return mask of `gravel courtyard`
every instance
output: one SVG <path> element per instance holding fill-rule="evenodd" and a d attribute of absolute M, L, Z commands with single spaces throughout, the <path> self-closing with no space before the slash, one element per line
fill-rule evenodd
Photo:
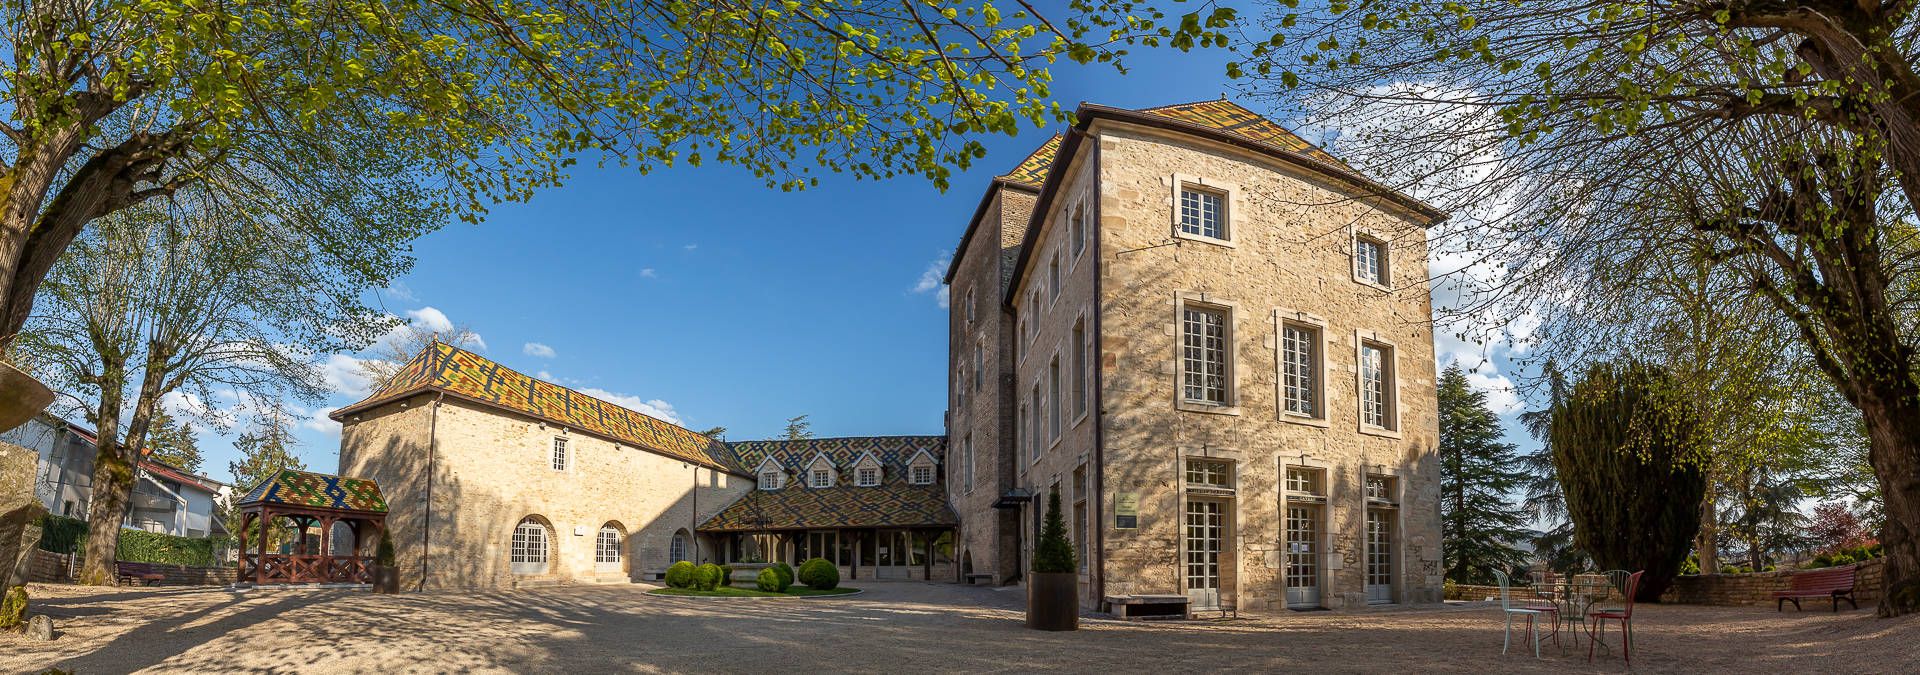
<path fill-rule="evenodd" d="M 1076 633 L 1042 633 L 1022 628 L 1019 591 L 940 584 L 863 582 L 863 594 L 821 599 L 716 600 L 645 595 L 646 586 L 578 586 L 505 593 L 374 595 L 362 592 L 295 590 L 239 594 L 208 588 L 92 588 L 32 584 L 36 609 L 58 617 L 60 636 L 53 643 L 31 643 L 14 634 L 0 635 L 0 672 L 36 672 L 55 666 L 80 673 L 163 672 L 808 672 L 1094 671 L 1307 670 L 1322 673 L 1436 672 L 1626 672 L 1616 653 L 1585 664 L 1585 647 L 1548 648 L 1548 659 L 1500 652 L 1499 609 L 1483 605 L 1396 609 L 1359 613 L 1301 613 L 1218 621 L 1140 624 L 1091 619 Z M 1767 609 L 1644 605 L 1635 613 L 1639 631 L 1633 670 L 1648 672 L 1790 672 L 1910 673 L 1920 668 L 1920 617 L 1877 621 L 1868 610 L 1777 614 Z"/>

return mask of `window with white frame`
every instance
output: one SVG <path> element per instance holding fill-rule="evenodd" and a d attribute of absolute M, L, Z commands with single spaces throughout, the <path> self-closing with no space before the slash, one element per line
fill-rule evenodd
<path fill-rule="evenodd" d="M 619 530 L 611 526 L 604 526 L 597 532 L 595 550 L 595 561 L 597 570 L 605 570 L 618 567 L 622 561 L 621 538 Z"/>
<path fill-rule="evenodd" d="M 1084 199 L 1075 205 L 1069 225 L 1070 233 L 1071 253 L 1076 259 L 1084 250 L 1086 245 L 1088 208 Z"/>
<path fill-rule="evenodd" d="M 1394 478 L 1389 476 L 1373 475 L 1367 475 L 1365 482 L 1365 497 L 1367 501 L 1384 504 L 1391 504 L 1395 502 L 1394 485 Z"/>
<path fill-rule="evenodd" d="M 1281 329 L 1281 378 L 1284 412 L 1318 419 L 1321 415 L 1321 369 L 1320 330 L 1307 325 L 1285 322 Z"/>
<path fill-rule="evenodd" d="M 810 486 L 813 488 L 825 488 L 833 486 L 833 473 L 830 469 L 822 468 L 815 468 L 810 470 L 809 474 L 810 478 Z"/>
<path fill-rule="evenodd" d="M 1185 481 L 1191 487 L 1198 487 L 1219 490 L 1232 490 L 1234 486 L 1231 463 L 1227 461 L 1195 458 L 1189 458 L 1185 464 Z"/>
<path fill-rule="evenodd" d="M 1285 483 L 1286 491 L 1292 495 L 1318 497 L 1325 497 L 1325 492 L 1321 485 L 1321 471 L 1298 467 L 1287 467 L 1286 472 Z"/>
<path fill-rule="evenodd" d="M 1066 406 L 1065 400 L 1062 396 L 1062 378 L 1060 357 L 1056 354 L 1050 363 L 1049 370 L 1049 398 L 1053 403 L 1049 407 L 1048 431 L 1050 439 L 1057 439 L 1061 435 L 1063 410 Z"/>
<path fill-rule="evenodd" d="M 523 519 L 515 528 L 512 539 L 510 565 L 513 574 L 545 574 L 548 566 L 550 533 L 547 527 L 535 517 L 530 516 Z"/>
<path fill-rule="evenodd" d="M 1089 405 L 1088 356 L 1089 346 L 1086 341 L 1085 319 L 1076 322 L 1072 332 L 1072 381 L 1074 408 L 1076 416 L 1086 414 Z"/>
<path fill-rule="evenodd" d="M 782 486 L 782 472 L 772 469 L 768 469 L 759 472 L 759 489 L 767 491 L 779 490 Z"/>
<path fill-rule="evenodd" d="M 880 485 L 880 468 L 872 466 L 864 466 L 857 469 L 856 476 L 856 485 L 862 487 L 872 487 Z"/>
<path fill-rule="evenodd" d="M 690 560 L 688 548 L 688 538 L 684 531 L 674 533 L 670 541 L 670 548 L 669 553 L 670 561 L 675 563 Z"/>
<path fill-rule="evenodd" d="M 1179 208 L 1180 231 L 1185 234 L 1223 240 L 1228 238 L 1225 202 L 1225 194 L 1183 185 L 1180 191 Z"/>
<path fill-rule="evenodd" d="M 1181 350 L 1182 396 L 1186 402 L 1214 405 L 1228 405 L 1228 311 L 1221 308 L 1187 305 L 1182 308 L 1182 343 Z"/>
<path fill-rule="evenodd" d="M 563 437 L 557 437 L 553 439 L 552 452 L 552 469 L 558 471 L 565 471 L 569 468 L 568 439 Z"/>
<path fill-rule="evenodd" d="M 911 467 L 910 480 L 911 483 L 917 485 L 926 485 L 934 483 L 934 467 L 928 464 L 919 464 Z"/>
<path fill-rule="evenodd" d="M 1394 424 L 1393 397 L 1393 366 L 1392 347 L 1369 341 L 1363 341 L 1360 346 L 1359 361 L 1360 415 L 1362 425 L 1384 429 L 1392 429 Z"/>
<path fill-rule="evenodd" d="M 1057 250 L 1053 255 L 1049 266 L 1048 287 L 1050 301 L 1058 301 L 1062 288 L 1061 255 Z"/>
<path fill-rule="evenodd" d="M 1386 244 L 1378 239 L 1363 235 L 1357 235 L 1354 242 L 1354 254 L 1355 274 L 1364 281 L 1384 286 L 1388 284 L 1390 279 Z"/>

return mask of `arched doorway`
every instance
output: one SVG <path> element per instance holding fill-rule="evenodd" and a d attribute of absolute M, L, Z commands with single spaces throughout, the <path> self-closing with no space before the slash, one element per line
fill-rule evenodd
<path fill-rule="evenodd" d="M 595 551 L 595 573 L 601 575 L 618 575 L 626 572 L 626 556 L 624 552 L 627 538 L 624 527 L 619 522 L 609 521 L 601 526 L 596 534 Z"/>
<path fill-rule="evenodd" d="M 552 530 L 544 518 L 537 515 L 528 515 L 515 526 L 512 537 L 510 557 L 511 572 L 516 575 L 542 575 L 548 573 L 552 544 Z"/>

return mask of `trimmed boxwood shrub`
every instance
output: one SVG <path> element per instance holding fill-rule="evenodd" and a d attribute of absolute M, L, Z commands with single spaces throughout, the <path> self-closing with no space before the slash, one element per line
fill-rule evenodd
<path fill-rule="evenodd" d="M 730 565 L 719 565 L 720 574 L 717 581 L 716 587 L 728 587 L 732 585 L 732 575 L 735 571 Z"/>
<path fill-rule="evenodd" d="M 721 570 L 719 566 L 711 563 L 699 565 L 695 575 L 695 581 L 698 589 L 705 591 L 714 590 L 720 582 Z"/>
<path fill-rule="evenodd" d="M 782 575 L 772 568 L 762 569 L 756 578 L 756 588 L 763 592 L 770 592 L 777 593 L 786 591 Z"/>
<path fill-rule="evenodd" d="M 832 563 L 822 558 L 815 558 L 805 561 L 799 571 L 799 580 L 811 588 L 818 590 L 830 590 L 837 587 L 839 580 L 837 567 Z"/>
<path fill-rule="evenodd" d="M 792 586 L 796 579 L 796 574 L 794 568 L 790 565 L 784 562 L 776 562 L 772 568 L 782 577 L 782 590 Z"/>
<path fill-rule="evenodd" d="M 664 579 L 669 587 L 685 589 L 693 587 L 696 568 L 691 562 L 685 561 L 675 563 L 668 568 Z"/>

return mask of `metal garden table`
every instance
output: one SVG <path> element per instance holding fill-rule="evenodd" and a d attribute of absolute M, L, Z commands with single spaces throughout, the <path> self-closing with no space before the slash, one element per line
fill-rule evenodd
<path fill-rule="evenodd" d="M 1575 646 L 1584 630 L 1587 612 L 1599 601 L 1606 598 L 1610 595 L 1612 588 L 1607 578 L 1603 575 L 1591 574 L 1564 575 L 1558 587 L 1559 600 L 1565 609 L 1561 614 L 1561 618 L 1568 624 L 1569 630 L 1573 632 Z"/>

